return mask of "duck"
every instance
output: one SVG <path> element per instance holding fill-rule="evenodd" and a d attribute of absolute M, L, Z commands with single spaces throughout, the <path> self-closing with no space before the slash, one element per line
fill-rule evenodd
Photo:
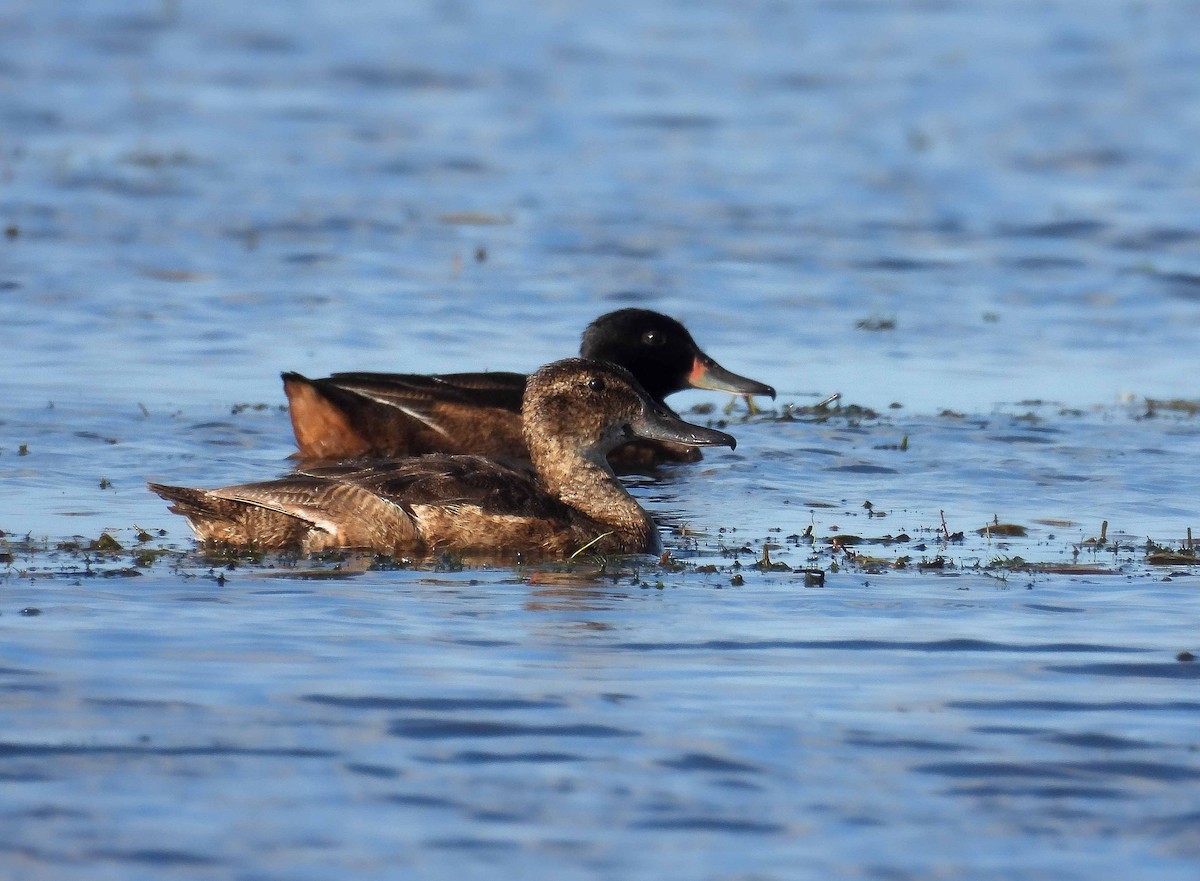
<path fill-rule="evenodd" d="M 527 376 L 515 372 L 489 372 L 430 375 L 359 372 L 338 373 L 314 380 L 293 371 L 281 374 L 298 451 L 296 456 L 305 461 L 367 457 L 397 457 L 437 453 L 472 454 L 529 459 L 520 414 Z M 682 323 L 658 312 L 628 307 L 600 316 L 585 329 L 580 346 L 582 358 L 614 363 L 629 370 L 657 405 L 673 415 L 663 399 L 688 387 L 775 398 L 775 388 L 729 371 L 701 350 Z M 692 445 L 641 439 L 620 445 L 609 458 L 622 471 L 653 467 L 666 462 L 696 462 L 702 457 L 699 449 Z"/>
<path fill-rule="evenodd" d="M 563 559 L 584 550 L 597 554 L 649 554 L 661 552 L 661 541 L 653 520 L 623 486 L 607 460 L 607 453 L 635 436 L 686 445 L 736 447 L 736 439 L 721 431 L 685 422 L 654 400 L 626 369 L 611 363 L 584 359 L 568 359 L 545 366 L 527 379 L 520 420 L 530 464 L 469 454 L 437 454 L 389 460 L 359 460 L 307 466 L 279 479 L 206 490 L 149 482 L 148 488 L 170 503 L 169 510 L 185 516 L 198 539 L 236 548 L 310 553 L 338 549 L 363 549 L 396 557 L 430 559 L 446 553 L 485 559 Z"/>

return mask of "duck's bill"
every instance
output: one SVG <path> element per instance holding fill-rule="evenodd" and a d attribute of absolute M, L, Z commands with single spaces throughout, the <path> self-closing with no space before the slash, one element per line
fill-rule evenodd
<path fill-rule="evenodd" d="M 707 355 L 701 354 L 695 356 L 693 368 L 688 377 L 689 384 L 694 388 L 728 392 L 733 394 L 776 397 L 776 392 L 773 387 L 728 371 Z"/>
<path fill-rule="evenodd" d="M 683 444 L 691 446 L 727 446 L 733 450 L 736 446 L 736 439 L 730 435 L 723 432 L 689 423 L 673 415 L 654 408 L 646 407 L 642 415 L 629 424 L 632 432 L 638 436 L 649 439 Z"/>

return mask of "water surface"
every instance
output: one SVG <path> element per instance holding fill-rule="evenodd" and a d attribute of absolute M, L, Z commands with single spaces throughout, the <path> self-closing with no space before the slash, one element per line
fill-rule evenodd
<path fill-rule="evenodd" d="M 1200 96 L 1194 3 L 973 3 L 296 3 L 252 6 L 98 0 L 64 7 L 20 1 L 0 11 L 0 328 L 0 694 L 0 860 L 6 878 L 754 878 L 1189 879 L 1200 861 L 1195 620 L 1200 570 L 1182 550 L 1195 518 L 1200 441 L 1194 349 L 1200 318 Z M 595 315 L 627 304 L 678 315 L 719 362 L 781 389 L 775 407 L 754 417 L 705 392 L 672 399 L 693 420 L 726 422 L 740 446 L 630 483 L 660 519 L 673 560 L 580 561 L 566 569 L 408 567 L 367 559 L 205 559 L 144 480 L 212 486 L 284 473 L 292 447 L 278 371 L 528 369 L 576 351 L 580 331 Z M 836 391 L 843 409 L 816 415 L 801 409 Z"/>

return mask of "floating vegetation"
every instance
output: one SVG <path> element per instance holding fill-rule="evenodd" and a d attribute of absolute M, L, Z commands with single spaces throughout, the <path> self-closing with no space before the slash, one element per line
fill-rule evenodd
<path fill-rule="evenodd" d="M 103 533 L 99 538 L 91 543 L 90 549 L 103 552 L 118 552 L 124 550 L 123 546 L 109 533 Z"/>
<path fill-rule="evenodd" d="M 762 571 L 792 571 L 792 567 L 786 563 L 780 562 L 772 562 L 770 555 L 770 549 L 780 550 L 781 546 L 764 542 L 762 549 L 762 558 L 751 567 Z"/>
<path fill-rule="evenodd" d="M 734 395 L 723 409 L 724 414 L 727 416 L 732 415 L 736 408 L 739 401 L 744 401 L 746 408 L 746 415 L 749 417 L 760 415 L 767 412 L 757 404 L 752 395 Z"/>
<path fill-rule="evenodd" d="M 1028 533 L 1027 528 L 1018 524 L 1004 523 L 1000 523 L 997 517 L 994 522 L 976 530 L 975 533 L 990 539 L 993 537 L 1026 537 Z"/>
<path fill-rule="evenodd" d="M 1107 537 L 1108 521 L 1104 520 L 1101 524 L 1100 534 L 1098 538 L 1095 537 L 1086 539 L 1081 543 L 1084 546 L 1102 547 L 1106 545 Z"/>
<path fill-rule="evenodd" d="M 930 575 L 959 578 L 972 573 L 1006 583 L 1011 572 L 1037 576 L 1161 576 L 1161 567 L 1173 567 L 1167 578 L 1200 573 L 1200 552 L 1188 528 L 1184 540 L 1164 542 L 1147 539 L 1140 546 L 1127 535 L 1114 538 L 1105 519 L 1096 538 L 1065 540 L 1056 546 L 1044 528 L 1063 529 L 1076 521 L 1047 518 L 1033 519 L 1043 530 L 1001 521 L 999 517 L 968 535 L 951 530 L 944 510 L 933 523 L 873 534 L 843 530 L 835 517 L 863 517 L 862 524 L 900 516 L 896 511 L 882 512 L 869 500 L 856 505 L 841 503 L 804 503 L 810 513 L 820 511 L 829 531 L 818 537 L 815 522 L 791 533 L 784 525 L 767 528 L 763 537 L 741 536 L 737 527 L 721 527 L 709 537 L 684 525 L 670 531 L 672 547 L 658 557 L 595 554 L 586 546 L 570 559 L 555 562 L 528 560 L 519 555 L 490 559 L 447 553 L 422 560 L 352 550 L 272 553 L 200 542 L 172 543 L 162 528 L 137 526 L 107 529 L 94 537 L 70 536 L 56 541 L 0 531 L 0 580 L 62 578 L 128 578 L 152 572 L 208 581 L 222 588 L 236 578 L 346 579 L 362 574 L 407 571 L 470 577 L 472 572 L 509 571 L 514 583 L 595 585 L 625 583 L 661 589 L 687 584 L 692 578 L 709 587 L 741 586 L 814 587 L 839 586 L 835 576 Z"/>
<path fill-rule="evenodd" d="M 1192 552 L 1160 552 L 1147 555 L 1146 562 L 1152 565 L 1161 566 L 1192 565 L 1200 563 L 1200 559 Z"/>
<path fill-rule="evenodd" d="M 962 531 L 951 533 L 948 527 L 944 510 L 938 511 L 941 519 L 941 526 L 944 538 L 948 542 L 963 541 L 964 537 Z"/>
<path fill-rule="evenodd" d="M 774 417 L 776 421 L 798 421 L 817 424 L 844 419 L 848 424 L 855 425 L 865 421 L 877 420 L 881 418 L 879 413 L 868 407 L 853 404 L 829 406 L 840 398 L 840 394 L 834 394 L 816 404 L 810 405 L 784 404 L 780 413 Z"/>
<path fill-rule="evenodd" d="M 1175 549 L 1165 545 L 1157 544 L 1148 539 L 1145 546 L 1147 563 L 1153 566 L 1171 566 L 1200 564 L 1200 556 L 1197 552 L 1198 548 L 1193 544 L 1192 531 L 1188 527 L 1186 540 L 1181 548 Z"/>
<path fill-rule="evenodd" d="M 1124 574 L 1120 569 L 1084 564 L 1073 563 L 1069 564 L 1061 563 L 1040 563 L 1028 561 L 1018 555 L 1010 557 L 995 557 L 981 568 L 988 570 L 1003 570 L 1047 574 L 1080 575 L 1115 575 Z"/>
<path fill-rule="evenodd" d="M 1190 416 L 1200 415 L 1200 401 L 1196 400 L 1176 399 L 1156 399 L 1146 398 L 1145 403 L 1146 408 L 1142 418 L 1154 418 L 1161 409 Z"/>
<path fill-rule="evenodd" d="M 256 403 L 238 403 L 231 406 L 230 411 L 231 415 L 237 415 L 249 411 L 254 412 L 273 411 L 277 411 L 281 412 L 287 409 L 287 404 L 270 404 L 260 402 Z"/>

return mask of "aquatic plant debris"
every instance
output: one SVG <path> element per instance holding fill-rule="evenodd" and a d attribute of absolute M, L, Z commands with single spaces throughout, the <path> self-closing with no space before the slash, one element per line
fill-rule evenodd
<path fill-rule="evenodd" d="M 0 537 L 0 579 L 49 578 L 128 577 L 164 567 L 178 577 L 193 578 L 206 574 L 224 583 L 228 573 L 240 571 L 261 577 L 340 578 L 368 572 L 494 572 L 505 567 L 536 580 L 552 573 L 609 581 L 658 579 L 667 587 L 688 585 L 695 578 L 722 574 L 736 579 L 733 586 L 746 585 L 748 571 L 767 583 L 828 586 L 828 576 L 856 572 L 876 575 L 888 573 L 995 574 L 1021 572 L 1038 576 L 1146 576 L 1165 566 L 1200 578 L 1200 553 L 1189 536 L 1176 542 L 1146 541 L 1140 551 L 1130 543 L 1105 544 L 1092 540 L 1051 542 L 1046 531 L 1008 524 L 994 524 L 971 532 L 972 540 L 940 523 L 914 531 L 866 536 L 839 531 L 818 539 L 810 527 L 780 539 L 769 536 L 732 545 L 690 532 L 683 547 L 669 548 L 658 557 L 588 556 L 586 545 L 564 562 L 527 565 L 515 558 L 509 562 L 475 560 L 447 553 L 425 561 L 347 550 L 308 555 L 292 553 L 265 554 L 170 540 L 168 531 L 137 526 L 106 531 L 95 539 L 65 538 L 57 541 L 9 532 Z M 1080 559 L 1081 552 L 1107 555 L 1109 562 Z M 863 551 L 867 547 L 897 550 L 891 554 Z M 1007 549 L 1000 554 L 989 548 L 999 542 Z"/>

